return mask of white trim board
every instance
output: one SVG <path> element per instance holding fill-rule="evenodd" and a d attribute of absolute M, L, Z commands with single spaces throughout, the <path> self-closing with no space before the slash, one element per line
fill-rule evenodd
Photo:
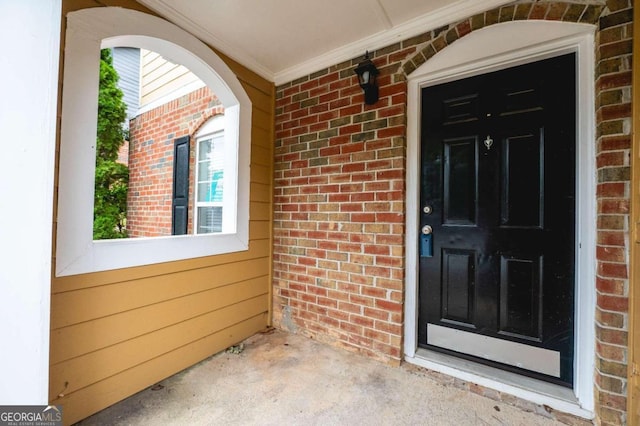
<path fill-rule="evenodd" d="M 546 404 L 553 408 L 588 418 L 592 417 L 594 408 L 593 379 L 595 360 L 595 272 L 596 210 L 595 157 L 594 66 L 594 26 L 586 24 L 563 23 L 540 21 L 519 21 L 498 24 L 475 31 L 438 53 L 409 76 L 408 89 L 406 236 L 406 259 L 404 352 L 406 361 L 433 369 L 538 403 Z M 573 403 L 537 393 L 535 389 L 519 390 L 496 377 L 485 377 L 423 358 L 417 347 L 418 288 L 418 262 L 417 243 L 419 224 L 420 96 L 423 87 L 476 75 L 570 52 L 577 53 L 577 112 L 576 239 L 576 258 L 574 378 L 573 391 L 576 399 Z"/>
<path fill-rule="evenodd" d="M 0 405 L 46 405 L 49 400 L 49 357 L 53 215 L 59 65 L 62 4 L 60 0 L 23 0 L 21 1 L 0 1 L 2 60 L 3 102 L 0 102 L 0 127 L 4 139 L 2 156 L 0 156 L 0 213 L 3 223 L 0 233 L 0 338 L 3 348 L 0 352 Z"/>

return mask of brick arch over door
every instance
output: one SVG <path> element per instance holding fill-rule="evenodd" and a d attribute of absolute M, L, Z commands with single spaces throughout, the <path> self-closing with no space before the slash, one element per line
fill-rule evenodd
<path fill-rule="evenodd" d="M 605 7 L 599 1 L 595 1 L 591 5 L 566 2 L 532 2 L 506 5 L 473 16 L 464 20 L 431 31 L 421 36 L 427 41 L 418 51 L 403 62 L 400 70 L 405 76 L 409 75 L 437 53 L 461 38 L 476 30 L 500 23 L 513 21 L 532 20 L 542 20 L 592 24 L 596 25 Z"/>

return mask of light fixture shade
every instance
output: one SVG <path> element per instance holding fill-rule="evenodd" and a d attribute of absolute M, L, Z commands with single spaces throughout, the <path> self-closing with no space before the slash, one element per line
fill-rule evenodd
<path fill-rule="evenodd" d="M 379 74 L 378 70 L 370 59 L 367 50 L 364 60 L 358 64 L 354 71 L 358 75 L 359 84 L 364 91 L 365 103 L 369 105 L 375 104 L 377 102 L 379 94 L 376 78 Z"/>

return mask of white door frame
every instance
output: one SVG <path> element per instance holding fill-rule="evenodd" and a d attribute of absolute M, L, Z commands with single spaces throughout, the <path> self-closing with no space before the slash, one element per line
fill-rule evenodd
<path fill-rule="evenodd" d="M 475 31 L 444 49 L 408 76 L 407 182 L 406 215 L 406 260 L 404 350 L 406 361 L 499 391 L 583 417 L 592 418 L 594 409 L 593 380 L 595 357 L 595 257 L 596 229 L 595 134 L 594 41 L 595 25 L 541 21 L 517 21 L 498 24 Z M 574 378 L 573 391 L 530 379 L 510 379 L 508 373 L 467 362 L 457 362 L 448 357 L 417 348 L 418 290 L 418 248 L 420 181 L 420 98 L 422 88 L 575 51 L 577 59 L 576 195 L 576 255 Z"/>

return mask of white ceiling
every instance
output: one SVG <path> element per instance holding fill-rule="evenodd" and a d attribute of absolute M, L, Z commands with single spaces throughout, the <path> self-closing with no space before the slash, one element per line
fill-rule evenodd
<path fill-rule="evenodd" d="M 138 1 L 264 77 L 278 84 L 284 83 L 343 61 L 364 55 L 365 50 L 374 50 L 506 3 L 512 0 L 263 0 L 138 0 Z"/>

